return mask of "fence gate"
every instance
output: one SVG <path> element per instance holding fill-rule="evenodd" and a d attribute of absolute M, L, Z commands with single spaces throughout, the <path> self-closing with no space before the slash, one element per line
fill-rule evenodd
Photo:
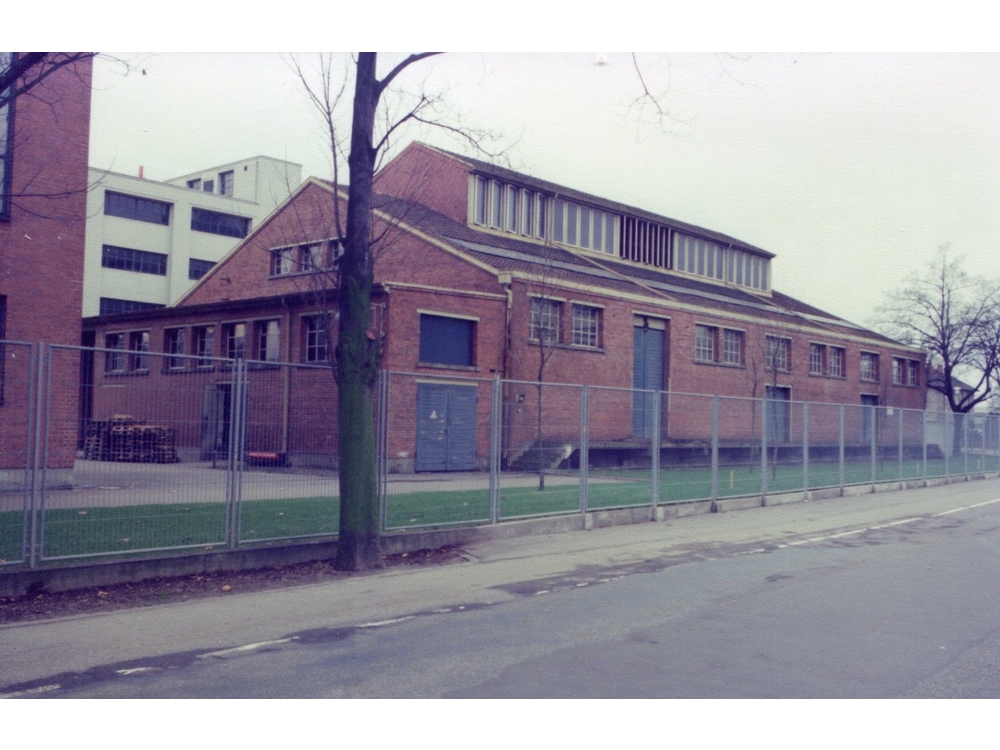
<path fill-rule="evenodd" d="M 417 384 L 417 434 L 415 464 L 416 471 L 467 471 L 476 469 L 476 418 L 477 386 L 425 382 Z"/>

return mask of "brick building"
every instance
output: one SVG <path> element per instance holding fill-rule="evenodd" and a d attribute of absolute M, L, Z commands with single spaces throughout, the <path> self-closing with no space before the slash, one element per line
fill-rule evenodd
<path fill-rule="evenodd" d="M 489 401 L 481 381 L 497 376 L 512 382 L 505 387 L 508 456 L 523 450 L 538 419 L 533 383 L 582 383 L 599 387 L 770 399 L 779 412 L 787 401 L 924 407 L 923 354 L 771 289 L 773 254 L 731 237 L 418 143 L 405 150 L 377 176 L 376 230 L 382 237 L 376 250 L 376 334 L 383 337 L 383 368 L 417 374 L 394 393 L 394 409 L 413 409 L 412 431 L 390 434 L 389 454 L 399 470 L 464 469 L 481 465 L 488 452 L 485 430 L 465 429 L 472 413 L 489 414 Z M 100 344 L 123 351 L 120 369 L 96 373 L 97 384 L 127 375 L 128 349 L 146 347 L 187 354 L 204 354 L 205 329 L 212 328 L 213 355 L 308 364 L 325 358 L 328 348 L 321 348 L 315 296 L 337 258 L 331 185 L 312 178 L 173 307 L 153 314 L 108 316 L 84 320 Z M 706 412 L 671 407 L 668 397 L 655 421 L 651 394 L 622 391 L 595 407 L 591 440 L 647 445 L 656 420 L 665 444 L 679 444 L 704 431 Z M 576 426 L 552 416 L 574 412 L 554 385 L 545 395 L 545 438 L 571 440 Z M 336 438 L 331 414 L 325 412 L 306 432 Z M 789 415 L 775 426 L 774 442 L 790 441 L 796 426 Z M 436 435 L 463 433 L 462 444 L 439 455 Z M 115 404 L 94 402 L 95 417 L 111 411 Z M 205 377 L 181 366 L 172 376 Z M 286 452 L 287 441 L 273 450 Z"/>
<path fill-rule="evenodd" d="M 86 57 L 58 69 L 12 100 L 0 99 L 0 271 L 0 341 L 79 345 L 84 255 L 92 60 Z M 3 481 L 21 485 L 20 471 L 25 464 L 30 382 L 28 348 L 20 343 L 4 344 L 0 377 L 0 469 Z M 52 420 L 70 427 L 53 436 L 50 449 L 51 481 L 58 482 L 60 473 L 68 474 L 75 456 L 76 436 L 72 427 L 78 408 L 77 371 L 68 360 L 53 365 Z M 9 69 L 16 53 L 0 53 L 0 71 Z M 66 58 L 64 53 L 48 53 L 44 66 Z M 33 81 L 40 69 L 29 70 L 28 77 Z"/>

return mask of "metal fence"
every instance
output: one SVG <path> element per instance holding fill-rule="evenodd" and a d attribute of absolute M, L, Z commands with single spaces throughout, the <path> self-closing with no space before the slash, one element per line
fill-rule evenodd
<path fill-rule="evenodd" d="M 1000 426 L 996 415 L 914 411 L 882 406 L 809 403 L 528 382 L 382 372 L 373 406 L 376 428 L 380 514 L 383 531 L 495 523 L 524 517 L 768 495 L 889 482 L 1000 473 Z M 336 536 L 338 521 L 336 386 L 328 366 L 148 353 L 139 341 L 131 349 L 94 349 L 0 341 L 0 447 L 0 565 L 34 565 L 86 558 L 155 555 Z"/>

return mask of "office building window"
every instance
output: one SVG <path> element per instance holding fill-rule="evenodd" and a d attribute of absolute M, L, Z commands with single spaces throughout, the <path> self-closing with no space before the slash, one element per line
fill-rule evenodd
<path fill-rule="evenodd" d="M 167 255 L 163 254 L 109 245 L 102 245 L 102 267 L 106 268 L 158 275 L 167 275 Z"/>
<path fill-rule="evenodd" d="M 234 172 L 231 170 L 219 174 L 219 194 L 226 196 L 232 196 L 234 187 Z"/>
<path fill-rule="evenodd" d="M 171 204 L 141 197 L 106 191 L 104 211 L 106 215 L 163 225 L 169 225 L 169 221 Z"/>
<path fill-rule="evenodd" d="M 198 208 L 192 208 L 191 221 L 191 229 L 197 231 L 238 238 L 244 238 L 249 231 L 250 219 L 229 214 Z"/>
<path fill-rule="evenodd" d="M 214 262 L 210 261 L 191 258 L 189 261 L 189 280 L 198 280 L 204 276 L 215 264 Z"/>

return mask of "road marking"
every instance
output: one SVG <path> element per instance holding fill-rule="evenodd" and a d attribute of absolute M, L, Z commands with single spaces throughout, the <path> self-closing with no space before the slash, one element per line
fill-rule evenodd
<path fill-rule="evenodd" d="M 163 671 L 158 667 L 138 667 L 134 668 L 129 668 L 116 670 L 115 673 L 121 676 L 128 676 L 150 672 L 154 672 Z"/>
<path fill-rule="evenodd" d="M 403 617 L 361 624 L 357 625 L 358 628 L 370 628 L 383 626 L 393 624 L 414 618 L 414 615 L 409 615 Z"/>
<path fill-rule="evenodd" d="M 1000 502 L 1000 499 L 996 499 L 988 501 L 963 507 L 937 513 L 932 517 L 938 517 L 989 505 Z"/>
<path fill-rule="evenodd" d="M 926 517 L 911 517 L 868 527 L 829 535 L 813 537 L 802 540 L 789 542 L 777 545 L 779 549 L 835 539 L 859 534 L 874 530 L 878 530 L 921 520 Z M 936 513 L 927 517 L 932 518 L 940 517 L 963 511 L 1000 503 L 1000 498 L 975 504 Z"/>
<path fill-rule="evenodd" d="M 0 694 L 0 699 L 12 698 L 57 690 L 61 688 L 61 684 L 53 684 L 17 692 Z"/>
<path fill-rule="evenodd" d="M 297 640 L 297 636 L 283 639 L 253 643 L 200 655 L 196 658 L 203 659 L 218 656 L 223 656 L 255 650 L 272 645 L 278 645 Z"/>

